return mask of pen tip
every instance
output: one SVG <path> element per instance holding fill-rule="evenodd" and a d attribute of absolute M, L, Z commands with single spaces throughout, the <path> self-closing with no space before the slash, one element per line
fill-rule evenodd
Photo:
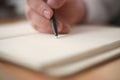
<path fill-rule="evenodd" d="M 58 36 L 56 36 L 56 39 L 58 39 Z"/>

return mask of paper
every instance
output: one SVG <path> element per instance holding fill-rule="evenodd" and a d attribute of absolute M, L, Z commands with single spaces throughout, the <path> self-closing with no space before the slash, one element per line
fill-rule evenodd
<path fill-rule="evenodd" d="M 18 23 L 4 26 L 4 28 L 2 27 L 0 27 L 0 58 L 6 60 L 7 60 L 16 64 L 33 69 L 37 71 L 42 69 L 45 67 L 50 65 L 51 64 L 55 64 L 58 62 L 64 62 L 64 60 L 66 60 L 65 62 L 70 59 L 74 59 L 77 55 L 79 60 L 86 59 L 90 57 L 102 54 L 108 51 L 113 50 L 120 47 L 120 28 L 109 27 L 93 26 L 80 26 L 72 28 L 71 33 L 69 34 L 64 35 L 60 35 L 58 39 L 55 39 L 55 36 L 51 34 L 45 34 L 36 32 L 30 25 L 28 22 L 22 22 Z M 117 53 L 117 55 L 120 54 L 120 53 Z"/>
<path fill-rule="evenodd" d="M 14 37 L 16 37 L 28 35 L 35 33 L 36 33 L 38 32 L 34 30 L 32 26 L 30 26 L 30 24 L 28 22 L 22 21 L 23 22 L 19 22 L 11 24 L 6 24 L 0 25 L 0 40 L 3 39 Z"/>

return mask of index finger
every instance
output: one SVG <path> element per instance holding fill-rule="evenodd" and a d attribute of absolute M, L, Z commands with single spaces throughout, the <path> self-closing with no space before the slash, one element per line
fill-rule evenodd
<path fill-rule="evenodd" d="M 42 1 L 44 0 L 27 0 L 27 3 L 29 7 L 30 7 L 35 11 L 41 16 L 46 17 L 44 18 L 50 19 L 52 17 L 53 13 L 52 9 L 47 5 L 48 4 L 44 2 L 47 0 Z"/>

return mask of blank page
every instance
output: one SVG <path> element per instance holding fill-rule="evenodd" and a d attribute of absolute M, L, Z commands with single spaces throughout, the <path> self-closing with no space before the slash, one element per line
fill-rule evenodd
<path fill-rule="evenodd" d="M 21 36 L 28 35 L 38 32 L 34 30 L 32 26 L 31 27 L 29 23 L 25 21 L 20 21 L 22 22 L 18 22 L 9 24 L 4 24 L 0 25 L 0 39 L 4 39 L 8 38 Z"/>
<path fill-rule="evenodd" d="M 39 70 L 39 69 L 51 64 L 53 64 L 60 61 L 66 60 L 72 58 L 72 60 L 78 56 L 80 56 L 76 58 L 80 59 L 87 58 L 89 58 L 88 57 L 100 54 L 103 52 L 114 49 L 120 47 L 120 28 L 109 27 L 93 26 L 86 26 L 88 25 L 79 26 L 72 28 L 70 34 L 63 35 L 59 35 L 59 37 L 57 40 L 53 34 L 47 34 L 39 33 L 34 30 L 33 29 L 28 22 L 20 22 L 22 23 L 11 24 L 11 26 L 9 25 L 4 26 L 4 30 L 3 27 L 0 27 L 0 31 L 3 33 L 0 32 L 0 57 L 1 59 L 9 61 L 19 65 L 27 67 L 35 70 Z"/>

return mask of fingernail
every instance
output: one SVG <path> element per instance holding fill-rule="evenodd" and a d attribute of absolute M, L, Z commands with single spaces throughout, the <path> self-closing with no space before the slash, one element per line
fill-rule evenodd
<path fill-rule="evenodd" d="M 44 10 L 44 16 L 49 19 L 50 19 L 50 12 L 48 10 Z"/>

